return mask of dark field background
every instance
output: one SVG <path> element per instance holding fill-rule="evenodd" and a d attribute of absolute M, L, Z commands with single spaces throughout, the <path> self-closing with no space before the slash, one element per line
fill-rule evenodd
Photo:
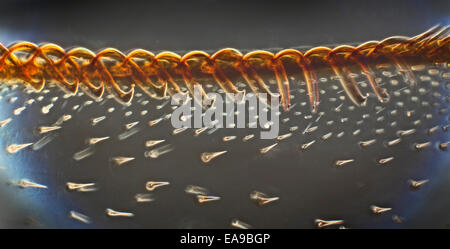
<path fill-rule="evenodd" d="M 6 43 L 18 40 L 28 39 L 34 42 L 54 42 L 66 47 L 82 45 L 94 49 L 111 46 L 126 50 L 139 47 L 152 51 L 167 50 L 192 50 L 219 49 L 225 47 L 231 47 L 252 49 L 261 48 L 284 48 L 296 46 L 352 42 L 381 39 L 394 35 L 415 35 L 439 23 L 444 25 L 449 23 L 450 5 L 448 1 L 422 1 L 418 0 L 404 1 L 222 1 L 215 0 L 181 1 L 56 1 L 17 0 L 13 1 L 2 1 L 0 20 L 2 35 L 2 42 Z"/>

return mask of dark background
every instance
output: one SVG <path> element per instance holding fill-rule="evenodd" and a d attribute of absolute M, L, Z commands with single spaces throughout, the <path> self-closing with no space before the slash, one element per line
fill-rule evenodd
<path fill-rule="evenodd" d="M 29 39 L 34 42 L 52 42 L 60 44 L 65 47 L 82 45 L 94 50 L 110 46 L 126 50 L 138 47 L 153 51 L 168 50 L 218 49 L 225 47 L 231 47 L 251 49 L 280 47 L 284 48 L 305 45 L 318 45 L 381 39 L 394 35 L 415 35 L 439 23 L 444 25 L 450 23 L 450 1 L 422 1 L 418 0 L 404 1 L 247 1 L 220 1 L 216 0 L 186 1 L 67 1 L 6 0 L 1 4 L 0 31 L 9 31 L 12 35 L 4 38 L 4 33 L 0 32 L 1 42 Z"/>

